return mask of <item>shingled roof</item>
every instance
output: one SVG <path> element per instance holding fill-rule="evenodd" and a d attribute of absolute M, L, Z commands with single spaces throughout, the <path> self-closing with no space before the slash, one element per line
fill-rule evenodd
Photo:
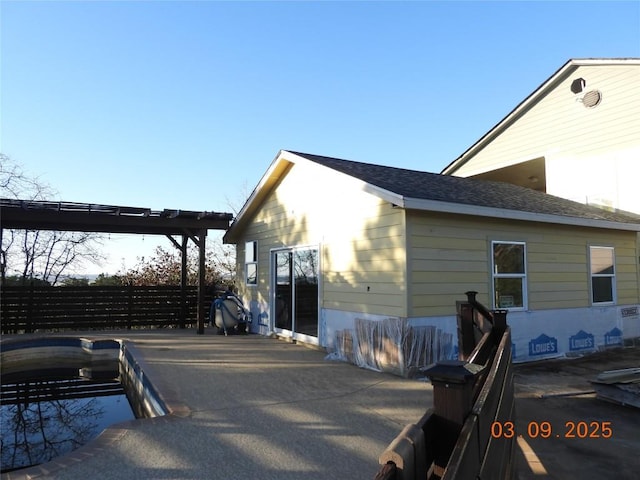
<path fill-rule="evenodd" d="M 527 188 L 507 183 L 459 177 L 340 159 L 304 153 L 289 151 L 290 153 L 345 174 L 407 199 L 420 200 L 520 212 L 545 216 L 549 215 L 569 218 L 637 225 L 637 228 L 624 228 L 640 231 L 640 216 L 633 213 L 620 211 L 611 211 L 569 200 Z"/>

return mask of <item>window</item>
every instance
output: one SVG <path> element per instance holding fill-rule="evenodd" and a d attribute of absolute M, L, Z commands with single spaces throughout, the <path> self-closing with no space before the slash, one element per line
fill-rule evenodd
<path fill-rule="evenodd" d="M 615 277 L 615 272 L 614 251 L 613 247 L 590 246 L 590 269 L 592 300 L 592 304 L 609 303 L 614 303 Z"/>
<path fill-rule="evenodd" d="M 527 306 L 526 289 L 527 291 L 526 278 L 526 264 L 525 243 L 519 242 L 506 242 L 492 241 L 492 273 L 494 304 L 494 308 L 515 309 L 525 309 Z"/>
<path fill-rule="evenodd" d="M 257 241 L 251 241 L 245 243 L 245 280 L 247 285 L 257 285 L 257 254 L 258 256 Z"/>

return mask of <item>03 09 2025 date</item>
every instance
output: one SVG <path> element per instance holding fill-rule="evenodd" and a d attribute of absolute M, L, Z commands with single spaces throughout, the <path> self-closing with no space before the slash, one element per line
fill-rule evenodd
<path fill-rule="evenodd" d="M 508 439 L 517 436 L 525 436 L 532 439 L 538 438 L 549 439 L 547 438 L 584 439 L 608 439 L 613 437 L 613 429 L 612 422 L 606 421 L 566 421 L 562 427 L 554 426 L 550 421 L 532 421 L 528 423 L 525 432 L 517 430 L 514 422 L 510 421 L 500 422 L 496 421 L 491 424 L 491 436 L 494 438 L 503 438 Z"/>

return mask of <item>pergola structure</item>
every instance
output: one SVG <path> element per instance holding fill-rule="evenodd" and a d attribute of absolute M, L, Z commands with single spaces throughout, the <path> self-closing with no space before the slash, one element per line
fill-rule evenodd
<path fill-rule="evenodd" d="M 0 240 L 4 229 L 46 230 L 161 235 L 167 236 L 180 251 L 182 260 L 181 281 L 183 298 L 186 294 L 187 278 L 187 251 L 188 239 L 192 240 L 199 250 L 197 333 L 203 335 L 205 320 L 205 253 L 207 230 L 227 230 L 234 215 L 228 213 L 188 211 L 167 209 L 159 211 L 143 208 L 92 204 L 71 202 L 31 201 L 25 200 L 0 199 Z M 181 242 L 175 239 L 176 235 L 183 237 Z"/>

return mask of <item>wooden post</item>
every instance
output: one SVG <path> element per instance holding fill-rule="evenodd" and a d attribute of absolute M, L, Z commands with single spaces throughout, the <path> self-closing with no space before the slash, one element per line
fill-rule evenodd
<path fill-rule="evenodd" d="M 474 313 L 473 306 L 467 302 L 459 302 L 456 303 L 458 330 L 458 344 L 459 348 L 458 357 L 461 360 L 465 360 L 468 358 L 475 347 L 474 320 Z"/>
<path fill-rule="evenodd" d="M 180 328 L 182 329 L 186 328 L 187 306 L 187 295 L 186 293 L 188 280 L 187 275 L 187 252 L 188 238 L 187 234 L 182 236 L 181 255 L 181 296 L 180 319 Z"/>
<path fill-rule="evenodd" d="M 494 324 L 493 333 L 497 339 L 501 338 L 506 329 L 507 325 L 507 318 L 508 310 L 493 310 L 492 313 L 494 320 Z"/>
<path fill-rule="evenodd" d="M 484 318 L 490 320 L 492 319 L 492 315 L 490 311 L 483 305 L 477 301 L 476 296 L 478 292 L 474 291 L 468 291 L 464 293 L 467 295 L 467 300 L 480 315 Z"/>
<path fill-rule="evenodd" d="M 473 388 L 476 378 L 484 370 L 483 366 L 458 360 L 442 361 L 425 371 L 425 375 L 431 379 L 433 387 L 434 413 L 439 416 L 462 426 L 473 405 Z"/>
<path fill-rule="evenodd" d="M 205 317 L 206 313 L 204 308 L 206 291 L 205 286 L 205 271 L 206 241 L 207 229 L 201 229 L 198 233 L 199 261 L 198 280 L 198 296 L 197 319 L 197 334 L 204 334 Z"/>
<path fill-rule="evenodd" d="M 472 409 L 474 400 L 474 385 L 478 376 L 485 367 L 464 361 L 456 360 L 439 362 L 434 366 L 424 371 L 425 375 L 431 379 L 433 387 L 433 409 L 438 423 L 438 440 L 434 447 L 434 462 L 439 471 L 445 469 L 464 423 Z"/>
<path fill-rule="evenodd" d="M 127 325 L 127 329 L 131 329 L 133 321 L 133 309 L 134 311 L 133 304 L 133 284 L 129 283 L 127 287 L 128 299 L 128 306 Z"/>
<path fill-rule="evenodd" d="M 33 322 L 33 316 L 34 294 L 34 284 L 33 280 L 31 280 L 29 289 L 29 293 L 27 301 L 26 324 L 25 333 L 33 333 L 33 328 L 32 324 Z"/>
<path fill-rule="evenodd" d="M 187 293 L 186 293 L 188 281 L 187 270 L 187 256 L 188 248 L 187 250 L 189 236 L 185 234 L 182 235 L 182 244 L 178 243 L 172 236 L 167 234 L 166 236 L 181 253 L 181 276 L 180 285 L 181 289 L 180 294 L 180 302 L 179 327 L 182 329 L 186 328 L 187 308 Z M 192 237 L 196 245 L 198 244 L 198 240 L 194 237 Z"/>

